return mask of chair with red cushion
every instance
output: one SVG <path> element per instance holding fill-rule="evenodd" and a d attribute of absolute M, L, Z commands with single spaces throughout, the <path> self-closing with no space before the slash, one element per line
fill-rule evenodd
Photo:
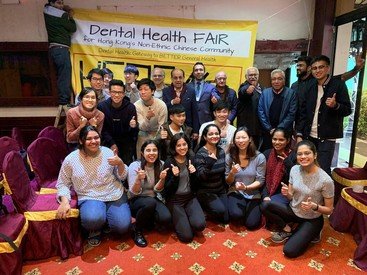
<path fill-rule="evenodd" d="M 43 129 L 42 129 L 38 135 L 38 139 L 40 137 L 45 137 L 53 140 L 63 149 L 65 149 L 66 153 L 64 154 L 68 154 L 69 152 L 66 141 L 66 139 L 62 130 L 53 126 L 48 126 Z"/>
<path fill-rule="evenodd" d="M 367 162 L 366 162 L 363 168 L 356 168 L 352 167 L 342 168 L 335 168 L 332 172 L 332 177 L 335 183 L 335 205 L 339 198 L 342 190 L 345 187 L 352 187 L 355 185 L 360 185 L 367 186 Z"/>
<path fill-rule="evenodd" d="M 63 161 L 66 156 L 66 151 L 62 148 L 53 140 L 43 137 L 38 138 L 30 144 L 27 150 L 30 163 L 39 187 L 37 190 L 41 188 L 56 188 L 57 179 Z"/>
<path fill-rule="evenodd" d="M 24 247 L 24 242 L 22 242 L 24 236 L 27 231 L 28 223 L 23 214 L 16 213 L 0 215 L 0 274 L 22 274 L 22 269 L 23 259 L 22 250 Z"/>
<path fill-rule="evenodd" d="M 71 209 L 66 220 L 60 220 L 56 218 L 57 210 L 59 206 L 55 194 L 36 194 L 29 184 L 29 179 L 22 163 L 22 158 L 18 152 L 12 151 L 6 155 L 3 165 L 5 189 L 10 191 L 13 201 L 17 208 L 18 212 L 24 214 L 29 224 L 27 237 L 24 241 L 23 257 L 27 260 L 45 259 L 54 256 L 59 256 L 63 259 L 67 258 L 69 254 L 82 255 L 82 245 L 81 230 L 79 220 L 79 211 L 77 208 L 77 201 L 74 196 L 70 202 Z"/>

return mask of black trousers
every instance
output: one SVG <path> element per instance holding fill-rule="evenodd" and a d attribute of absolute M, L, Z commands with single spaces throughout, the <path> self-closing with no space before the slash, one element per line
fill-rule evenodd
<path fill-rule="evenodd" d="M 230 223 L 229 222 L 228 203 L 228 199 L 226 194 L 225 193 L 221 194 L 209 193 L 198 193 L 197 196 L 199 202 L 203 210 L 205 211 L 211 216 L 218 222 L 226 224 Z"/>

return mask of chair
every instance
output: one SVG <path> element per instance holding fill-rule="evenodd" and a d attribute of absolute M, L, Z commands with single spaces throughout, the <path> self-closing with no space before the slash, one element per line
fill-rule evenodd
<path fill-rule="evenodd" d="M 38 190 L 41 188 L 56 188 L 57 179 L 63 161 L 66 156 L 66 151 L 62 148 L 53 140 L 44 137 L 40 137 L 31 143 L 27 149 L 28 154 L 28 158 L 32 169 L 35 174 L 36 180 L 38 184 Z"/>
<path fill-rule="evenodd" d="M 363 168 L 355 168 L 351 167 L 343 168 L 335 168 L 332 172 L 332 177 L 334 181 L 335 185 L 335 205 L 340 197 L 341 192 L 344 187 L 352 187 L 355 185 L 360 185 L 367 186 L 367 162 L 366 162 Z"/>
<path fill-rule="evenodd" d="M 24 246 L 24 242 L 22 242 L 24 236 L 27 231 L 28 223 L 23 214 L 13 213 L 11 214 L 0 215 L 0 274 L 21 274 L 23 261 L 22 250 Z M 9 242 L 11 240 L 12 244 Z"/>
<path fill-rule="evenodd" d="M 3 165 L 4 177 L 4 185 L 11 193 L 12 198 L 17 208 L 18 212 L 24 214 L 29 224 L 27 237 L 24 242 L 23 257 L 27 260 L 35 260 L 48 258 L 54 256 L 59 256 L 63 259 L 67 258 L 70 254 L 81 255 L 83 250 L 80 225 L 78 217 L 79 213 L 76 197 L 73 197 L 70 202 L 71 208 L 68 218 L 65 220 L 56 219 L 57 210 L 59 205 L 54 194 L 36 194 L 29 184 L 29 179 L 22 163 L 22 158 L 18 152 L 12 151 L 5 156 Z"/>
<path fill-rule="evenodd" d="M 45 137 L 53 140 L 68 153 L 65 154 L 69 153 L 66 141 L 64 134 L 62 130 L 53 126 L 48 126 L 39 132 L 38 137 Z"/>
<path fill-rule="evenodd" d="M 20 148 L 20 150 L 24 150 L 26 147 L 24 142 L 23 135 L 20 129 L 21 128 L 15 127 L 13 127 L 11 133 L 11 138 L 12 138 L 17 141 L 18 144 Z"/>

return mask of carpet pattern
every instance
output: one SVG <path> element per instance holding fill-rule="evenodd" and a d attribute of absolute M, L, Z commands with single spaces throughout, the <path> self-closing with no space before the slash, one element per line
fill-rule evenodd
<path fill-rule="evenodd" d="M 254 274 L 258 272 L 269 274 L 364 274 L 353 263 L 352 259 L 356 245 L 351 235 L 336 232 L 329 226 L 329 222 L 325 221 L 321 242 L 317 244 L 311 244 L 306 253 L 297 259 L 287 259 L 282 253 L 283 244 L 273 244 L 270 239 L 271 233 L 263 228 L 256 231 L 248 231 L 243 227 L 238 227 L 231 225 L 222 226 L 209 222 L 203 233 L 195 237 L 194 241 L 188 244 L 180 243 L 172 232 L 160 233 L 155 231 L 149 232 L 145 235 L 149 243 L 148 247 L 144 248 L 137 247 L 129 236 L 125 236 L 121 239 L 106 235 L 99 247 L 90 247 L 86 244 L 84 255 L 77 257 L 72 257 L 65 261 L 56 258 L 52 258 L 42 261 L 26 262 L 23 267 L 23 273 L 28 275 L 47 274 L 154 274 Z"/>

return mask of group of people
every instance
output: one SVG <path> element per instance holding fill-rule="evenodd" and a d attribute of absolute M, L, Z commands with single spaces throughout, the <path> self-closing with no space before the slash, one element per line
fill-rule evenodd
<path fill-rule="evenodd" d="M 262 226 L 262 216 L 266 217 L 266 226 L 276 232 L 270 238 L 275 242 L 282 242 L 289 239 L 284 248 L 285 256 L 296 257 L 302 254 L 310 243 L 319 241 L 323 224 L 323 214 L 330 214 L 333 208 L 334 186 L 329 174 L 331 163 L 330 155 L 336 138 L 342 137 L 342 119 L 351 112 L 349 97 L 344 82 L 346 76 L 331 77 L 329 73 L 330 60 L 324 55 L 312 59 L 302 57 L 298 58 L 297 73 L 299 80 L 290 88 L 285 87 L 285 76 L 283 71 L 276 69 L 271 74 L 271 87 L 263 90 L 258 83 L 259 71 L 254 67 L 248 68 L 245 81 L 237 93 L 226 85 L 227 75 L 222 71 L 216 74 L 216 86 L 204 81 L 205 65 L 199 62 L 193 65 L 192 81 L 186 85 L 184 71 L 176 68 L 171 71 L 171 86 L 164 85 L 164 70 L 156 67 L 152 72 L 152 79 L 144 78 L 137 82 L 139 73 L 136 67 L 129 65 L 125 67 L 125 82 L 113 78 L 113 73 L 105 69 L 92 69 L 88 75 L 91 87 L 84 88 L 78 96 L 80 104 L 67 112 L 67 141 L 79 148 L 67 156 L 62 166 L 57 184 L 60 206 L 58 212 L 60 218 L 66 217 L 69 210 L 70 188 L 74 189 L 78 196 L 82 227 L 88 232 L 88 242 L 92 245 L 99 245 L 103 231 L 110 230 L 122 234 L 131 229 L 135 244 L 142 247 L 148 246 L 143 232 L 154 229 L 166 230 L 173 226 L 179 240 L 183 242 L 191 242 L 196 233 L 205 230 L 206 218 L 225 224 L 230 222 L 245 225 L 250 231 Z M 236 117 L 238 127 L 231 125 Z M 305 62 L 305 72 L 301 69 Z"/>

